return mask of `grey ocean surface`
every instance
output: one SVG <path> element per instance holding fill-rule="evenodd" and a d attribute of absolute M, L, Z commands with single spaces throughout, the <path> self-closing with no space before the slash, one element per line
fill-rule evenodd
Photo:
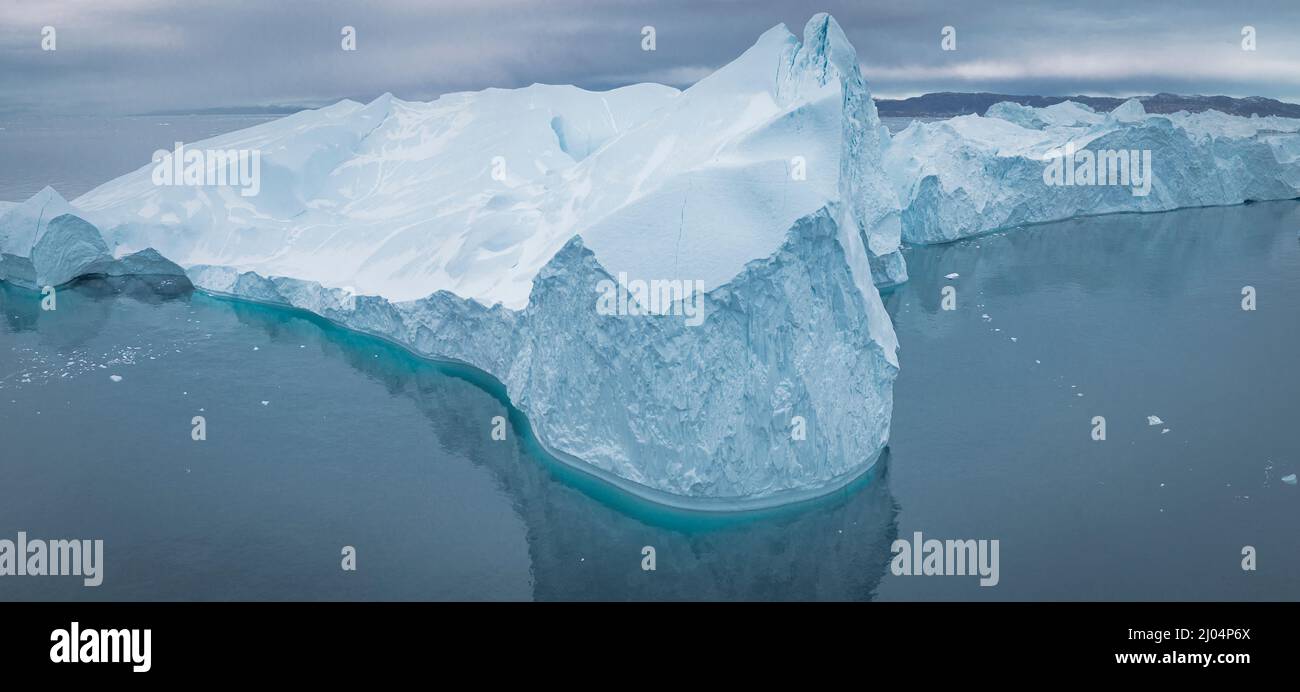
<path fill-rule="evenodd" d="M 252 126 L 281 117 L 270 115 L 191 115 L 103 117 L 95 116 L 41 116 L 0 113 L 0 160 L 6 164 L 0 174 L 0 201 L 20 202 L 49 185 L 70 201 L 109 180 L 150 164 L 153 152 L 160 149 L 172 150 L 177 141 L 188 143 Z"/>
<path fill-rule="evenodd" d="M 1300 489 L 1280 479 L 1300 470 L 1300 374 L 1294 351 L 1300 332 L 1300 202 L 1278 202 L 1147 215 L 1116 215 L 1042 225 L 906 252 L 911 280 L 885 296 L 902 344 L 890 448 L 875 469 L 854 485 L 811 503 L 755 514 L 718 518 L 665 510 L 613 491 L 544 457 L 498 385 L 469 370 L 421 360 L 386 342 L 347 331 L 304 313 L 203 295 L 140 279 L 88 279 L 59 292 L 57 311 L 41 311 L 39 294 L 0 284 L 0 538 L 104 539 L 104 584 L 87 589 L 74 577 L 0 576 L 0 600 L 41 599 L 991 599 L 1300 599 Z M 1000 584 L 982 589 L 976 577 L 905 577 L 890 574 L 890 543 L 919 531 L 927 538 L 1000 540 Z M 76 172 L 18 183 L 4 173 L 5 191 L 62 179 L 78 194 Z M 492 417 L 509 418 L 508 440 L 491 440 Z M 1241 310 L 1241 290 L 1249 284 L 1258 292 L 1258 310 Z M 340 569 L 342 546 L 356 546 L 357 571 Z M 1257 549 L 1258 571 L 1241 570 L 1242 547 Z M 941 288 L 957 289 L 957 310 L 940 310 Z M 207 440 L 191 440 L 192 417 L 206 417 Z M 642 571 L 642 547 L 656 548 L 657 570 Z M 1093 441 L 1091 420 L 1107 419 L 1107 440 Z M 170 134 L 156 144 L 142 133 L 129 147 L 165 148 Z"/>

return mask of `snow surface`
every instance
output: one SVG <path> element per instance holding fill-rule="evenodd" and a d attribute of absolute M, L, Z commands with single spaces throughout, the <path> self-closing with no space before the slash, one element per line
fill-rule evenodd
<path fill-rule="evenodd" d="M 834 201 L 845 198 L 887 283 L 904 281 L 897 200 L 880 171 L 884 141 L 873 104 L 858 73 L 856 54 L 830 18 L 810 23 L 803 44 L 782 25 L 771 29 L 737 59 L 683 92 L 646 83 L 601 93 L 550 85 L 447 95 L 429 103 L 406 102 L 386 95 L 365 106 L 349 101 L 186 146 L 191 149 L 256 149 L 262 153 L 261 194 L 247 198 L 230 188 L 153 185 L 152 164 L 94 189 L 74 202 L 120 252 L 152 247 L 181 265 L 208 264 L 304 279 L 396 300 L 416 299 L 438 290 L 518 310 L 527 304 L 534 276 L 574 234 L 579 234 L 608 270 L 631 277 L 700 280 L 711 290 L 739 274 L 746 262 L 771 255 L 794 222 Z M 802 160 L 807 180 L 796 179 L 796 156 Z"/>
<path fill-rule="evenodd" d="M 525 305 L 532 276 L 576 230 L 562 204 L 544 214 L 544 202 L 562 191 L 567 172 L 611 137 L 631 127 L 678 92 L 658 85 L 637 85 L 600 94 L 566 86 L 535 85 L 524 89 L 451 94 L 430 103 L 404 102 L 387 94 L 364 106 L 349 100 L 186 146 L 191 149 L 261 151 L 261 191 L 245 198 L 234 188 L 153 185 L 151 164 L 93 190 L 75 201 L 119 252 L 153 247 L 181 265 L 212 264 L 308 279 L 402 301 L 445 289 L 489 304 L 500 301 L 517 308 Z M 493 179 L 494 168 L 504 173 L 504 180 Z"/>
<path fill-rule="evenodd" d="M 1040 109 L 1005 102 L 991 105 L 984 117 L 969 115 L 928 123 L 914 122 L 890 141 L 884 161 L 901 203 L 904 240 L 914 243 L 943 242 L 1018 225 L 1115 212 L 1153 212 L 1185 207 L 1236 204 L 1251 200 L 1300 198 L 1300 120 L 1233 116 L 1215 111 L 1148 116 L 1137 99 L 1130 99 L 1108 114 L 1097 113 L 1086 106 L 1069 101 Z M 1044 182 L 1045 155 L 1063 150 L 1069 143 L 1077 150 L 1145 150 L 1151 153 L 1153 180 L 1149 194 L 1136 196 L 1128 185 L 1049 185 Z"/>

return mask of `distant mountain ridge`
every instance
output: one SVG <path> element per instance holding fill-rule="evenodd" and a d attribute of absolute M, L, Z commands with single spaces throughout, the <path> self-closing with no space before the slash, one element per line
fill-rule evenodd
<path fill-rule="evenodd" d="M 905 99 L 875 99 L 879 115 L 887 117 L 949 117 L 966 114 L 984 114 L 988 107 L 998 102 L 1009 101 L 1031 107 L 1044 107 L 1067 101 L 1076 101 L 1099 111 L 1110 111 L 1129 99 L 1122 97 L 1010 95 L 983 92 L 975 93 L 939 92 Z M 1252 115 L 1300 118 L 1300 105 L 1263 97 L 1238 98 L 1223 96 L 1181 95 L 1165 93 L 1133 97 L 1139 99 L 1147 113 L 1198 112 L 1212 110 L 1245 117 Z"/>
<path fill-rule="evenodd" d="M 975 113 L 983 115 L 990 105 L 1004 101 L 1011 101 L 1025 106 L 1044 107 L 1067 101 L 1073 101 L 1087 105 L 1095 110 L 1108 112 L 1126 101 L 1129 97 L 1012 95 L 983 92 L 935 92 L 905 99 L 875 99 L 879 115 L 885 117 L 947 117 Z M 1300 105 L 1263 97 L 1238 98 L 1223 96 L 1184 95 L 1160 93 L 1155 95 L 1137 96 L 1148 113 L 1198 112 L 1212 110 L 1247 117 L 1255 113 L 1262 117 L 1272 115 L 1300 119 Z M 195 109 L 177 109 L 154 111 L 136 114 L 142 116 L 214 115 L 283 115 L 325 107 L 326 103 L 293 105 L 285 104 L 233 106 Z M 356 102 L 370 102 L 371 98 L 355 97 Z"/>
<path fill-rule="evenodd" d="M 200 115 L 290 115 L 305 110 L 312 110 L 324 107 L 329 104 L 322 103 L 307 105 L 285 105 L 281 104 L 263 105 L 246 105 L 240 106 L 162 110 L 133 114 L 134 117 L 154 117 Z"/>

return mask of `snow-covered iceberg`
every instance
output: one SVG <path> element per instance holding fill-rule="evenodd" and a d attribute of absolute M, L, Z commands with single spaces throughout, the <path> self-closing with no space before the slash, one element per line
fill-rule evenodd
<path fill-rule="evenodd" d="M 71 203 L 72 212 L 100 229 L 116 264 L 175 260 L 200 289 L 309 310 L 346 326 L 392 339 L 424 355 L 465 362 L 497 377 L 550 452 L 617 485 L 672 505 L 731 510 L 792 501 L 833 490 L 869 468 L 888 440 L 897 342 L 875 285 L 905 281 L 898 202 L 882 163 L 888 140 L 861 75 L 855 52 L 834 20 L 822 13 L 808 21 L 802 42 L 782 25 L 771 29 L 740 57 L 685 91 L 644 83 L 602 93 L 555 85 L 448 95 L 424 104 L 384 96 L 366 105 L 348 101 L 186 146 L 190 152 L 257 153 L 261 173 L 255 195 L 236 187 L 160 184 L 152 164 L 93 190 Z M 645 315 L 646 282 L 671 287 L 661 308 Z M 622 294 L 612 315 L 603 299 L 612 285 Z"/>
<path fill-rule="evenodd" d="M 99 230 L 88 222 L 52 188 L 47 187 L 22 204 L 7 203 L 0 208 L 0 279 L 31 289 L 62 285 L 82 276 L 93 275 L 118 276 L 165 276 L 184 277 L 184 270 L 149 247 L 114 259 Z"/>
<path fill-rule="evenodd" d="M 518 310 L 527 304 L 534 275 L 577 232 L 605 263 L 667 261 L 669 270 L 717 285 L 738 273 L 744 263 L 772 251 L 795 221 L 836 199 L 845 199 L 863 235 L 880 283 L 904 281 L 897 200 L 886 178 L 879 174 L 886 137 L 857 67 L 855 53 L 832 18 L 811 21 L 805 38 L 826 51 L 804 48 L 782 25 L 767 32 L 741 57 L 683 92 L 659 85 L 639 84 L 604 92 L 549 85 L 446 95 L 430 103 L 405 102 L 386 94 L 368 105 L 346 101 L 187 146 L 192 150 L 259 152 L 262 172 L 259 194 L 245 197 L 236 188 L 155 185 L 152 165 L 116 179 L 74 201 L 118 251 L 153 247 L 182 265 L 209 264 L 305 279 L 398 300 L 420 298 L 437 289 Z"/>
<path fill-rule="evenodd" d="M 39 237 L 43 234 L 53 219 L 64 214 L 74 214 L 75 210 L 57 191 L 47 186 L 23 203 L 10 203 L 0 206 L 0 250 L 13 254 L 27 256 Z"/>
<path fill-rule="evenodd" d="M 1145 212 L 1300 197 L 1300 120 L 1276 117 L 1242 117 L 1211 111 L 1150 116 L 1134 98 L 1109 113 L 1097 113 L 1087 106 L 1069 101 L 1040 109 L 1007 102 L 991 105 L 984 117 L 969 115 L 928 123 L 915 122 L 892 138 L 884 161 L 901 202 L 904 240 L 914 243 L 943 242 L 1017 225 L 1116 212 Z M 1046 168 L 1060 164 L 1063 178 L 1058 180 Z M 1138 186 L 1130 176 L 1139 171 L 1148 178 Z M 1092 176 L 1074 175 L 1076 167 Z"/>

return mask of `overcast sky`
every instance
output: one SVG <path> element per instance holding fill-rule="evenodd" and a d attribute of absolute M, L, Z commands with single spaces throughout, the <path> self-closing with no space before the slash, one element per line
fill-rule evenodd
<path fill-rule="evenodd" d="M 1107 0 L 985 2 L 915 0 L 824 2 L 761 0 L 0 0 L 0 109 L 63 113 L 128 113 L 266 104 L 319 104 L 347 97 L 366 99 L 389 90 L 401 98 L 425 100 L 450 91 L 560 82 L 601 89 L 644 80 L 686 86 L 743 52 L 765 29 L 782 22 L 798 35 L 811 13 L 826 10 L 837 18 L 856 47 L 870 86 L 877 97 L 901 97 L 933 91 L 978 91 L 1054 95 L 1129 95 L 1162 92 L 1268 96 L 1300 103 L 1300 0 L 1210 2 Z M 346 24 L 357 28 L 357 52 L 342 51 L 340 31 Z M 656 27 L 657 51 L 641 51 L 641 27 Z M 957 50 L 939 49 L 944 25 L 956 27 Z M 57 51 L 41 51 L 42 28 L 55 27 Z M 1256 29 L 1257 51 L 1242 51 L 1242 27 Z"/>

